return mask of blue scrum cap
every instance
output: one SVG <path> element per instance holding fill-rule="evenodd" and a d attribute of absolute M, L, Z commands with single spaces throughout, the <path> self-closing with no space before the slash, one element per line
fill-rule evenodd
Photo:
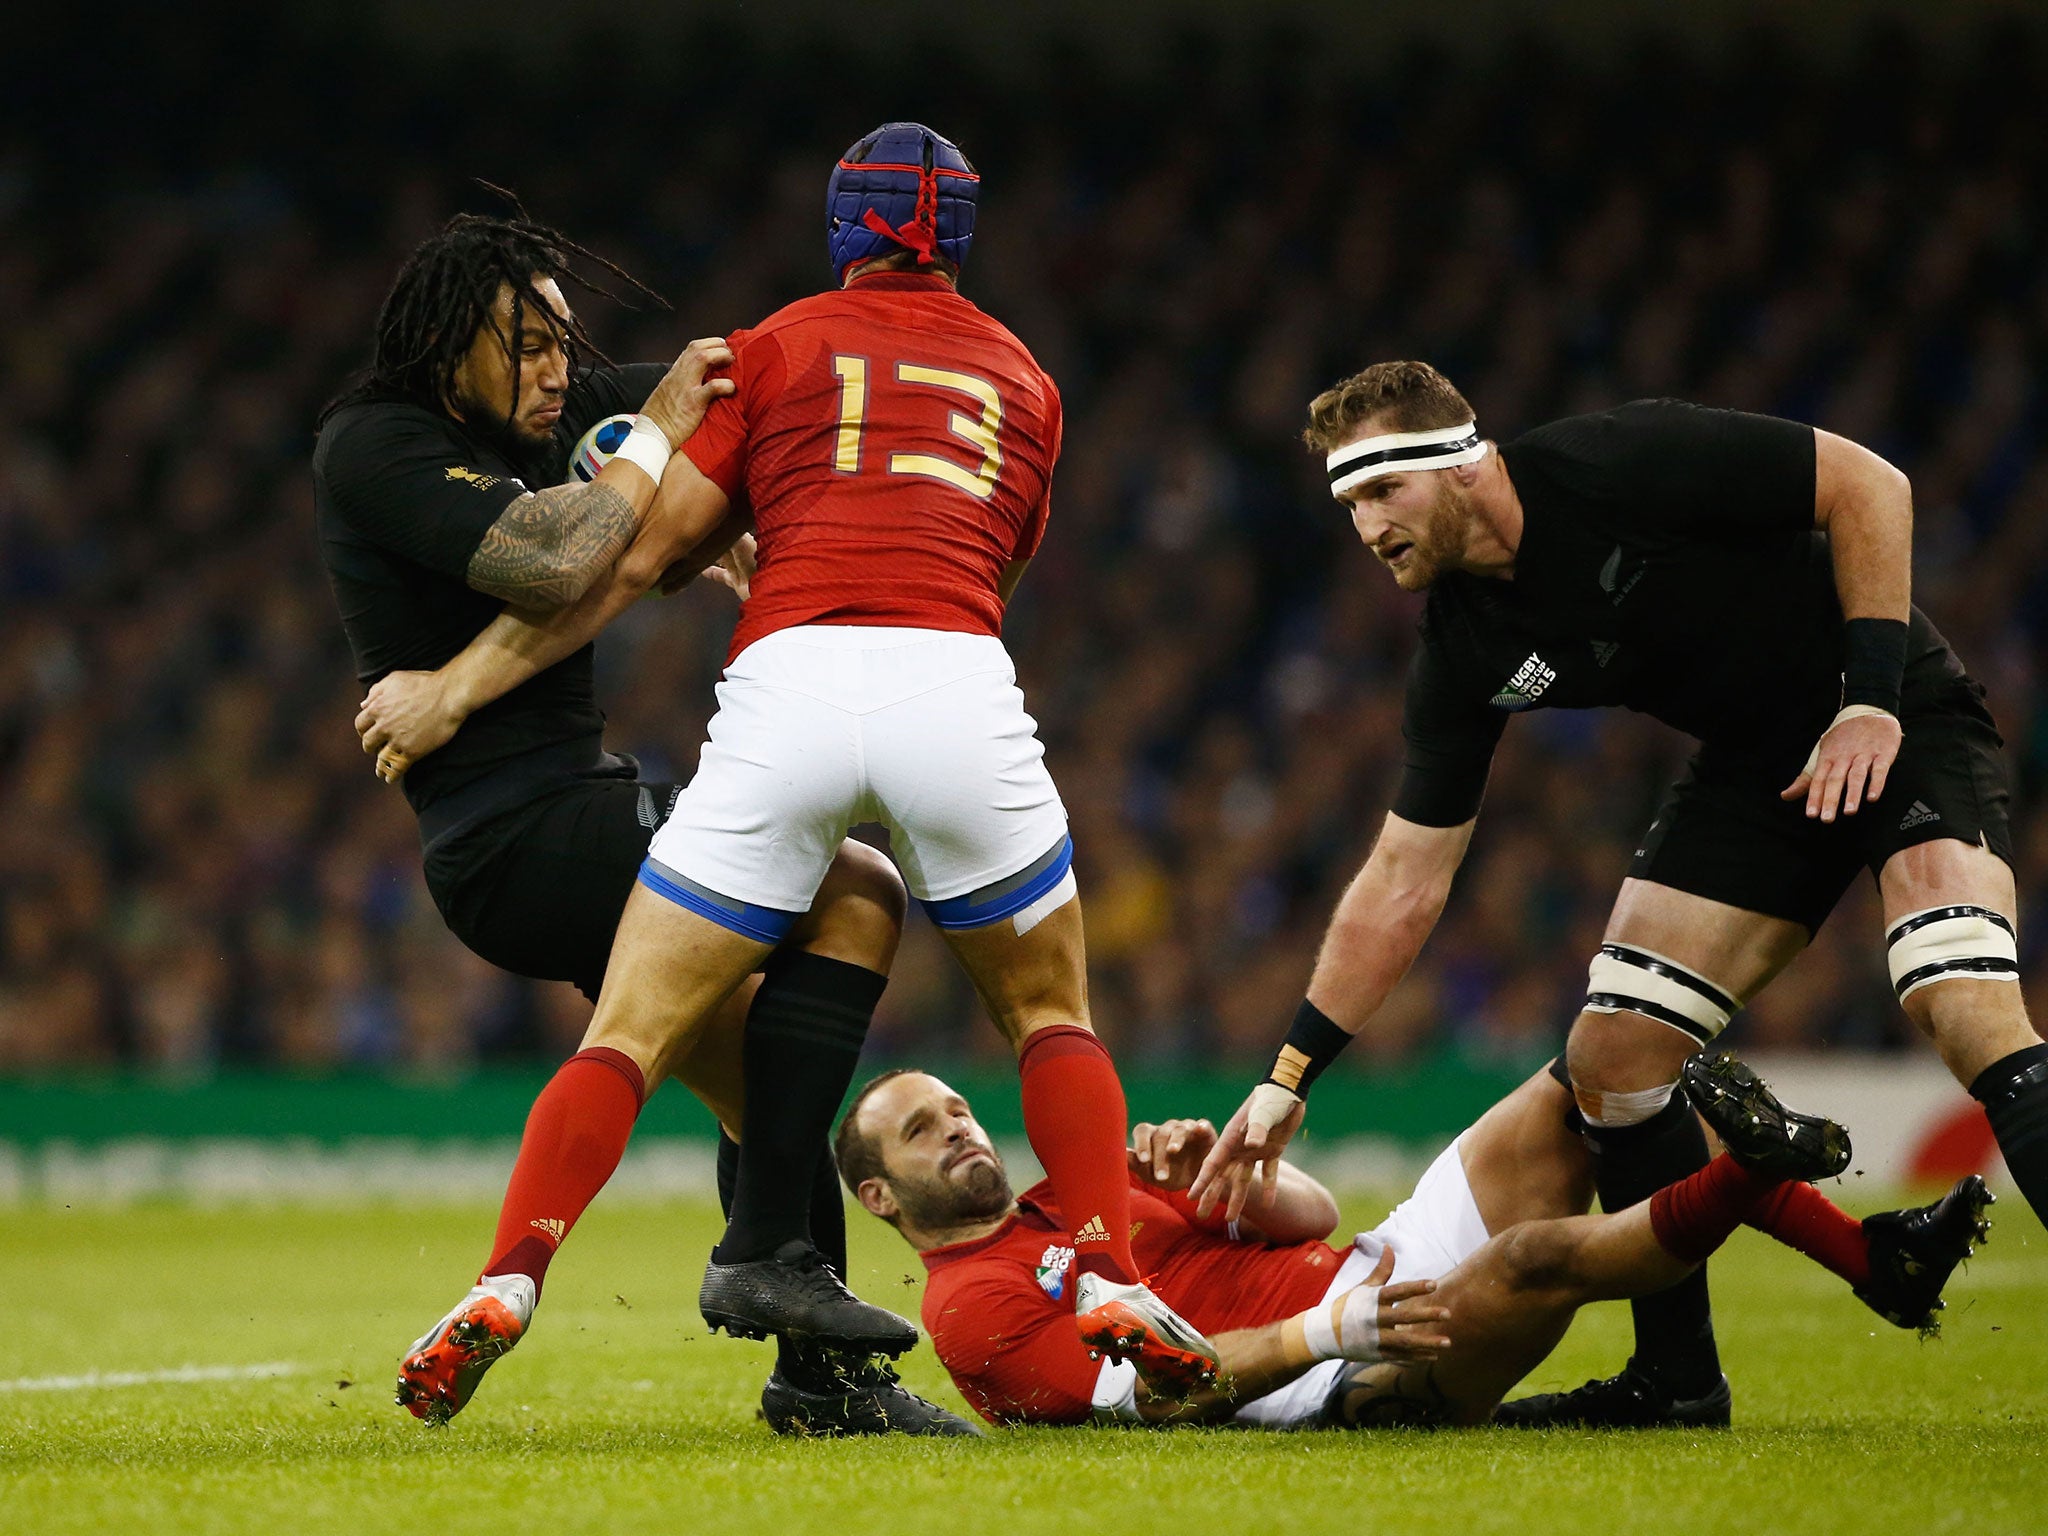
<path fill-rule="evenodd" d="M 921 123 L 889 123 L 862 138 L 841 157 L 828 183 L 828 250 L 835 281 L 842 282 L 849 266 L 901 248 L 917 252 L 920 266 L 941 258 L 962 266 L 971 244 L 980 177 L 956 145 Z"/>

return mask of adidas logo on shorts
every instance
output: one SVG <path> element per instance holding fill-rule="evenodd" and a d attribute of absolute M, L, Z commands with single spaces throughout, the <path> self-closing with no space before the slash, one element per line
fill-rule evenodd
<path fill-rule="evenodd" d="M 1899 824 L 1899 830 L 1905 831 L 1927 823 L 1941 820 L 1940 814 L 1930 808 L 1922 801 L 1916 799 Z"/>

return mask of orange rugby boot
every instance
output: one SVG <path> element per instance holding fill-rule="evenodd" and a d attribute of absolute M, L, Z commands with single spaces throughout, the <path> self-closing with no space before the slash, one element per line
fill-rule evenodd
<path fill-rule="evenodd" d="M 466 1405 L 488 1367 L 517 1344 L 529 1324 L 537 1296 L 533 1281 L 525 1275 L 485 1277 L 463 1300 L 413 1345 L 401 1364 L 395 1402 L 431 1426 L 443 1425 Z"/>
<path fill-rule="evenodd" d="M 1117 1360 L 1130 1360 L 1152 1394 L 1179 1401 L 1215 1382 L 1220 1361 L 1215 1347 L 1144 1284 L 1118 1284 L 1091 1272 L 1082 1274 L 1077 1289 L 1077 1322 L 1083 1342 Z"/>

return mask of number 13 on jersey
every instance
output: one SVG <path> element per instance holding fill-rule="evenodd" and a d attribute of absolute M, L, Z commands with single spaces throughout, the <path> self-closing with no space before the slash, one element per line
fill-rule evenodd
<path fill-rule="evenodd" d="M 925 390 L 956 392 L 979 403 L 979 415 L 959 410 L 948 411 L 947 429 L 982 455 L 975 469 L 951 458 L 928 454 L 890 453 L 886 473 L 931 477 L 986 501 L 996 488 L 1002 462 L 998 436 L 1002 415 L 1001 397 L 994 384 L 976 375 L 899 361 L 893 365 L 894 382 Z M 860 473 L 869 384 L 869 360 L 858 355 L 835 355 L 832 368 L 840 383 L 840 414 L 834 450 L 834 470 L 847 474 Z"/>

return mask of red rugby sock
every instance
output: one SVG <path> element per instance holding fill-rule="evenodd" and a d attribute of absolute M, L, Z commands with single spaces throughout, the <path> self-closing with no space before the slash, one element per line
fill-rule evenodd
<path fill-rule="evenodd" d="M 1756 1206 L 1747 1223 L 1811 1258 L 1856 1288 L 1870 1282 L 1869 1248 L 1860 1221 L 1839 1208 L 1819 1190 L 1802 1183 L 1787 1183 Z"/>
<path fill-rule="evenodd" d="M 1130 1246 L 1129 1179 L 1126 1155 L 1127 1113 L 1123 1089 L 1107 1050 L 1090 1031 L 1076 1026 L 1055 1026 L 1032 1033 L 1019 1057 L 1023 1112 L 1029 1142 L 1052 1183 L 1058 1208 L 1074 1237 L 1076 1272 L 1093 1272 L 1120 1283 L 1139 1278 Z"/>
<path fill-rule="evenodd" d="M 629 1139 L 644 1096 L 644 1075 L 631 1057 L 608 1047 L 583 1050 L 563 1064 L 533 1104 L 500 1214 L 491 1262 L 484 1267 L 483 1277 L 520 1273 L 532 1278 L 537 1294 L 553 1255 L 584 1210 L 615 1170 Z"/>
<path fill-rule="evenodd" d="M 1687 1263 L 1700 1264 L 1728 1238 L 1784 1181 L 1746 1169 L 1724 1152 L 1698 1172 L 1653 1194 L 1649 1201 L 1651 1224 L 1658 1243 L 1673 1257 Z"/>

